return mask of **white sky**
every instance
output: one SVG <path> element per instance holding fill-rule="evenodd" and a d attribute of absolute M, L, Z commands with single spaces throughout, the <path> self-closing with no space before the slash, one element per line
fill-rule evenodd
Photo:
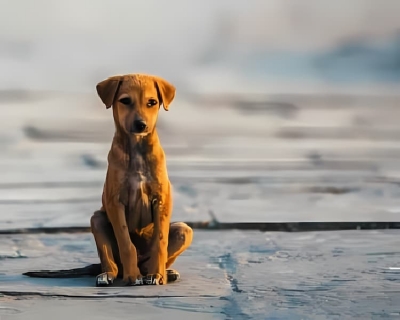
<path fill-rule="evenodd" d="M 204 0 L 200 1 L 176 0 L 143 0 L 139 1 L 125 0 L 71 0 L 67 1 L 43 0 L 0 0 L 0 37 L 4 38 L 37 40 L 42 39 L 77 37 L 87 37 L 104 41 L 110 37 L 122 41 L 132 41 L 145 44 L 154 41 L 159 41 L 176 46 L 185 41 L 197 42 L 206 40 L 215 32 L 216 20 L 225 15 L 230 15 L 234 25 L 233 37 L 235 41 L 288 47 L 305 45 L 310 46 L 325 45 L 349 35 L 362 35 L 379 36 L 400 28 L 400 1 L 396 0 L 224 0 Z"/>
<path fill-rule="evenodd" d="M 63 87 L 80 88 L 108 75 L 129 72 L 147 72 L 170 76 L 189 69 L 193 62 L 213 44 L 218 43 L 227 50 L 254 50 L 268 48 L 307 50 L 330 46 L 349 37 L 362 36 L 380 39 L 400 28 L 400 0 L 204 0 L 200 1 L 186 0 L 67 0 L 0 0 L 0 70 L 0 87 Z M 27 44 L 26 57 L 16 58 L 12 46 L 19 43 Z M 230 27 L 222 39 L 220 26 L 225 24 Z"/>

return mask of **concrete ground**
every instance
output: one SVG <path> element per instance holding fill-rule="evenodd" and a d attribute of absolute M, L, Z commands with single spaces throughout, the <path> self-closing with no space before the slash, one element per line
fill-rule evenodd
<path fill-rule="evenodd" d="M 268 233 L 235 230 L 231 231 L 196 231 L 193 244 L 180 258 L 174 266 L 181 274 L 181 281 L 163 286 L 95 288 L 93 278 L 67 279 L 39 279 L 23 277 L 20 273 L 35 269 L 51 269 L 79 267 L 97 261 L 97 255 L 91 234 L 27 235 L 2 236 L 0 240 L 0 319 L 5 320 L 30 319 L 103 319 L 125 319 L 132 316 L 136 319 L 175 319 L 179 317 L 189 317 L 193 319 L 363 319 L 396 318 L 400 316 L 400 297 L 399 293 L 400 273 L 398 242 L 399 231 L 365 231 L 290 233 Z"/>

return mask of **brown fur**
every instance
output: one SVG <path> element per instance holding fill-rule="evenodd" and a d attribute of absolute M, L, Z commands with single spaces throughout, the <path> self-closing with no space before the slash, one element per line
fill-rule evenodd
<path fill-rule="evenodd" d="M 192 239 L 192 231 L 187 225 L 180 223 L 170 224 L 172 212 L 172 191 L 167 171 L 165 155 L 160 143 L 156 128 L 158 113 L 161 103 L 166 111 L 176 95 L 174 86 L 161 78 L 149 75 L 131 74 L 111 77 L 99 83 L 96 88 L 99 96 L 108 109 L 112 106 L 116 131 L 108 157 L 108 166 L 102 199 L 102 208 L 92 216 L 91 225 L 99 254 L 103 271 L 113 278 L 122 275 L 124 283 L 130 284 L 145 275 L 152 275 L 158 279 L 159 284 L 166 284 L 166 270 L 183 251 L 189 246 Z M 134 125 L 138 121 L 144 121 L 148 127 L 142 132 L 138 132 Z"/>

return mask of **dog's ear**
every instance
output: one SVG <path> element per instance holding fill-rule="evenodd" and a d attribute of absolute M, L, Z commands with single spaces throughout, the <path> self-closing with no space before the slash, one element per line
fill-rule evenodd
<path fill-rule="evenodd" d="M 121 77 L 116 76 L 118 77 L 112 77 L 107 79 L 100 82 L 96 85 L 96 88 L 98 95 L 102 101 L 106 106 L 107 109 L 111 107 L 113 103 L 118 90 L 122 80 Z"/>
<path fill-rule="evenodd" d="M 175 96 L 175 94 L 176 90 L 174 86 L 165 80 L 159 77 L 154 77 L 156 87 L 161 98 L 162 103 L 165 110 L 168 111 L 170 103 L 172 102 Z"/>

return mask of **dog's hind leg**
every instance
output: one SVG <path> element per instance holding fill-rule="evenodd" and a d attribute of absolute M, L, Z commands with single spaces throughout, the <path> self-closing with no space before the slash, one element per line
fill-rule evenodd
<path fill-rule="evenodd" d="M 168 246 L 168 258 L 167 262 L 166 267 L 168 282 L 172 282 L 178 280 L 180 277 L 179 273 L 175 270 L 170 268 L 180 254 L 182 254 L 191 244 L 193 237 L 193 231 L 186 223 L 180 222 L 170 223 Z"/>
<path fill-rule="evenodd" d="M 93 233 L 102 267 L 102 273 L 97 276 L 96 281 L 96 286 L 107 286 L 112 284 L 114 280 L 118 276 L 119 266 L 121 266 L 120 258 L 118 254 L 118 247 L 111 223 L 110 223 L 104 210 L 99 210 L 93 214 L 90 221 L 92 233 Z"/>
<path fill-rule="evenodd" d="M 168 258 L 166 268 L 169 268 L 175 261 L 177 257 L 187 249 L 190 245 L 192 241 L 193 237 L 193 231 L 186 223 L 182 222 L 175 222 L 170 224 L 169 234 L 168 241 Z"/>

